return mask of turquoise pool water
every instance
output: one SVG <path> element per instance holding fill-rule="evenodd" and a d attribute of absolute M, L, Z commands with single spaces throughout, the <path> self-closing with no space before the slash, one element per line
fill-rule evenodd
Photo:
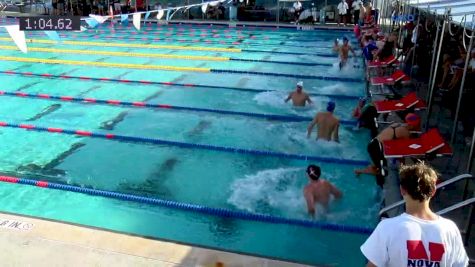
<path fill-rule="evenodd" d="M 247 155 L 63 135 L 0 127 L 0 171 L 4 174 L 116 191 L 214 207 L 268 214 L 299 219 L 307 219 L 302 192 L 306 179 L 303 171 L 309 162 L 271 157 Z M 185 243 L 318 265 L 360 266 L 365 262 L 358 250 L 366 235 L 334 232 L 298 227 L 219 218 L 135 203 L 13 184 L 0 183 L 0 210 L 48 218 Z M 74 65 L 15 62 L 0 61 L 1 70 L 64 75 L 180 83 L 272 90 L 268 92 L 247 92 L 215 88 L 145 85 L 0 74 L 3 91 L 128 101 L 144 101 L 150 103 L 272 114 L 310 116 L 325 108 L 326 102 L 331 99 L 337 102 L 336 115 L 348 121 L 355 100 L 336 97 L 342 95 L 359 97 L 364 94 L 364 82 L 303 79 L 307 92 L 335 95 L 335 97 L 313 95 L 314 105 L 307 109 L 296 109 L 282 102 L 299 79 L 264 75 L 128 69 Z M 340 133 L 341 144 L 329 143 L 305 138 L 307 122 L 286 122 L 241 116 L 201 112 L 122 107 L 5 96 L 0 96 L 0 121 L 31 124 L 47 127 L 57 127 L 232 147 L 356 160 L 368 160 L 365 150 L 368 132 L 354 132 L 351 126 L 343 126 Z M 340 72 L 335 64 L 337 57 L 317 56 L 310 53 L 329 53 L 333 39 L 351 33 L 332 31 L 306 31 L 214 28 L 197 28 L 193 37 L 189 27 L 175 25 L 154 27 L 150 30 L 136 33 L 130 28 L 118 27 L 113 33 L 109 27 L 100 28 L 106 32 L 90 30 L 83 33 L 66 33 L 63 40 L 135 44 L 172 44 L 166 41 L 106 39 L 120 36 L 150 39 L 171 32 L 171 37 L 199 41 L 191 43 L 176 42 L 172 45 L 250 49 L 269 52 L 241 52 L 237 53 L 146 48 L 42 44 L 34 41 L 47 37 L 28 33 L 29 47 L 185 55 L 214 56 L 276 61 L 327 63 L 328 66 L 307 66 L 259 62 L 213 61 L 71 54 L 67 53 L 30 52 L 26 55 L 14 50 L 0 50 L 0 56 L 193 67 L 335 77 L 362 78 L 363 71 L 352 65 Z M 318 221 L 353 226 L 374 227 L 378 205 L 374 180 L 354 177 L 353 170 L 359 166 L 312 162 L 321 165 L 324 176 L 343 190 L 344 198 L 333 203 L 327 216 L 318 216 Z M 239 36 L 248 36 L 240 45 L 219 44 Z M 213 37 L 210 44 L 196 36 L 196 32 L 222 36 Z M 308 55 L 275 54 L 271 52 L 304 52 Z M 15 45 L 11 42 L 0 41 L 0 45 Z M 293 40 L 315 40 L 315 42 L 299 42 Z M 311 48 L 295 47 L 300 44 Z"/>

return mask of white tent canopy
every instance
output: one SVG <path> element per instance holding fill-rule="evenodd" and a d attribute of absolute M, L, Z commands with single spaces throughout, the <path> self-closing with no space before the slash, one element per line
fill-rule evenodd
<path fill-rule="evenodd" d="M 438 14 L 443 15 L 446 10 L 450 8 L 451 12 L 450 13 L 452 17 L 453 21 L 461 23 L 466 15 L 467 19 L 465 20 L 469 23 L 472 22 L 473 16 L 475 13 L 475 0 L 409 0 L 410 5 L 427 11 L 434 12 Z"/>

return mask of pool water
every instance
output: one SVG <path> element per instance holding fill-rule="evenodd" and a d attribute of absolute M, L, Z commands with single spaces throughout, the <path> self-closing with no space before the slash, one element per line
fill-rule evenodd
<path fill-rule="evenodd" d="M 333 39 L 349 36 L 350 32 L 318 30 L 314 31 L 272 30 L 170 25 L 166 26 L 150 25 L 146 32 L 118 26 L 113 30 L 107 26 L 81 33 L 65 33 L 62 40 L 134 44 L 154 44 L 193 47 L 240 48 L 241 52 L 196 51 L 155 48 L 141 48 L 38 43 L 34 40 L 48 39 L 43 33 L 27 33 L 29 48 L 73 49 L 87 51 L 108 51 L 222 57 L 272 61 L 323 63 L 328 65 L 316 66 L 262 62 L 194 60 L 36 52 L 22 53 L 16 50 L 0 50 L 1 71 L 77 76 L 194 84 L 193 87 L 154 85 L 0 74 L 3 91 L 128 101 L 144 101 L 148 103 L 223 110 L 311 117 L 324 108 L 330 99 L 336 102 L 335 114 L 343 120 L 351 120 L 351 111 L 358 97 L 364 95 L 364 84 L 339 78 L 362 79 L 363 72 L 356 62 L 341 71 L 337 67 L 337 57 L 329 55 Z M 319 214 L 316 220 L 340 225 L 374 227 L 378 205 L 377 191 L 371 179 L 354 177 L 353 170 L 362 166 L 334 163 L 311 162 L 282 158 L 242 154 L 73 136 L 0 127 L 0 172 L 9 175 L 76 185 L 221 208 L 273 215 L 297 219 L 308 219 L 301 191 L 307 181 L 304 171 L 309 162 L 322 166 L 322 175 L 342 190 L 345 197 L 332 203 L 328 214 Z M 310 228 L 229 219 L 80 194 L 12 184 L 0 183 L 0 210 L 98 227 L 133 234 L 238 252 L 318 265 L 355 266 L 365 264 L 358 248 L 368 236 Z M 307 122 L 290 122 L 208 112 L 126 107 L 7 96 L 1 95 L 0 121 L 31 124 L 42 126 L 161 139 L 192 143 L 353 160 L 368 160 L 365 147 L 369 132 L 352 130 L 352 125 L 342 125 L 340 132 L 341 143 L 330 143 L 306 137 Z M 305 90 L 313 95 L 314 106 L 297 110 L 283 101 L 299 79 L 274 75 L 152 70 L 41 63 L 31 63 L 2 60 L 4 56 L 12 57 L 178 66 L 284 74 L 333 77 L 335 80 L 303 79 Z M 231 90 L 227 87 L 269 90 L 265 92 Z M 0 45 L 11 46 L 13 42 L 0 38 Z M 247 37 L 238 44 L 231 44 L 240 36 Z M 176 42 L 155 40 L 166 36 Z M 293 52 L 307 53 L 303 55 L 284 54 Z M 213 85 L 219 88 L 208 88 L 199 86 Z"/>

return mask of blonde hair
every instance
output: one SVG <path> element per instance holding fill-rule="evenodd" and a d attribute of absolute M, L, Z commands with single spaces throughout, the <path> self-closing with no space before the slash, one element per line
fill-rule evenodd
<path fill-rule="evenodd" d="M 438 177 L 437 172 L 431 167 L 427 165 L 423 162 L 420 162 L 413 165 L 409 165 L 401 166 L 399 173 L 401 187 L 409 194 L 412 199 L 420 201 L 420 202 L 428 200 L 432 197 L 436 190 L 436 184 Z"/>

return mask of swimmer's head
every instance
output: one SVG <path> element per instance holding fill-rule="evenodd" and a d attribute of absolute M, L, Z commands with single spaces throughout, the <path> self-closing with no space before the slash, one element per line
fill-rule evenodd
<path fill-rule="evenodd" d="M 338 38 L 334 40 L 334 43 L 337 44 L 339 43 L 339 39 Z"/>
<path fill-rule="evenodd" d="M 413 113 L 410 113 L 406 115 L 405 120 L 406 123 L 411 129 L 416 130 L 420 129 L 421 120 L 419 116 Z"/>
<path fill-rule="evenodd" d="M 321 172 L 321 170 L 319 166 L 313 165 L 309 165 L 306 170 L 306 172 L 309 178 L 315 181 L 316 181 L 320 178 Z"/>
<path fill-rule="evenodd" d="M 366 105 L 367 99 L 366 97 L 361 97 L 359 100 L 359 105 L 360 107 L 364 107 Z"/>
<path fill-rule="evenodd" d="M 303 81 L 299 81 L 296 85 L 297 90 L 300 91 L 303 89 Z"/>
<path fill-rule="evenodd" d="M 349 41 L 347 37 L 343 37 L 343 43 L 345 44 L 349 42 L 347 41 Z"/>
<path fill-rule="evenodd" d="M 332 112 L 334 111 L 336 106 L 335 102 L 331 101 L 329 101 L 327 105 L 327 110 L 328 112 Z"/>

